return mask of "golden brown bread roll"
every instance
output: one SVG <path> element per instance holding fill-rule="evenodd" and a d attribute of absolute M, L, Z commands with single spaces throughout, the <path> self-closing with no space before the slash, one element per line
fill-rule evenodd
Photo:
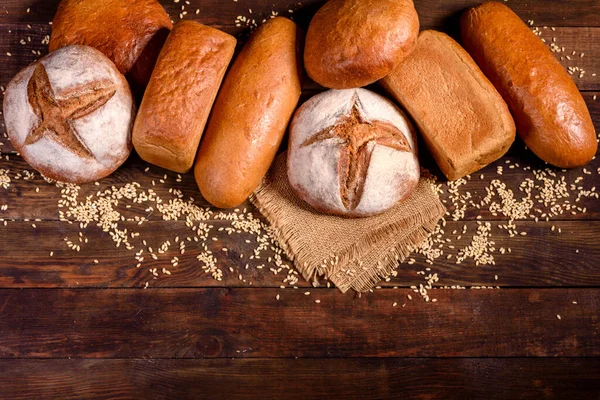
<path fill-rule="evenodd" d="M 461 21 L 462 40 L 466 48 L 499 91 L 510 108 L 516 122 L 518 133 L 528 147 L 541 159 L 558 167 L 568 168 L 586 165 L 597 152 L 596 134 L 590 114 L 583 99 L 574 82 L 546 45 L 539 39 L 519 17 L 503 4 L 495 2 L 490 2 L 474 8 L 464 14 Z"/>
<path fill-rule="evenodd" d="M 186 173 L 192 168 L 201 138 L 211 109 L 228 66 L 235 50 L 236 39 L 228 34 L 192 21 L 185 21 L 177 24 L 169 36 L 159 57 L 139 110 L 133 132 L 133 144 L 140 157 L 148 162 L 179 173 Z"/>
<path fill-rule="evenodd" d="M 150 41 L 162 30 L 168 30 L 172 29 L 172 23 L 167 13 L 158 1 L 154 0 L 62 0 L 53 21 L 49 48 L 50 52 L 67 45 L 79 44 L 91 46 L 99 50 L 112 60 L 122 74 L 127 74 L 132 70 L 131 80 L 138 86 L 146 84 L 150 76 L 148 69 L 142 66 L 138 66 L 132 71 L 139 57 L 145 52 L 144 62 L 148 63 L 150 71 L 154 65 L 162 44 L 159 40 Z M 150 47 L 145 49 L 150 42 Z"/>
<path fill-rule="evenodd" d="M 270 166 L 280 145 L 301 93 L 301 67 L 299 62 L 300 46 L 300 34 L 295 22 L 279 17 L 270 20 L 253 33 L 228 73 L 215 103 L 198 155 L 195 167 L 195 177 L 202 195 L 212 204 L 221 208 L 232 208 L 244 202 L 260 183 Z"/>
<path fill-rule="evenodd" d="M 420 33 L 415 50 L 393 71 L 381 81 L 382 85 L 410 114 L 420 129 L 428 148 L 442 171 L 449 180 L 455 180 L 480 169 L 504 155 L 515 139 L 515 126 L 507 106 L 493 86 L 466 51 L 451 38 L 444 33 L 428 30 Z"/>
<path fill-rule="evenodd" d="M 310 24 L 307 34 L 304 58 L 306 71 L 314 81 L 328 88 L 339 89 L 357 88 L 376 82 L 385 76 L 405 58 L 414 47 L 419 30 L 419 20 L 412 0 L 330 0 L 317 12 Z"/>

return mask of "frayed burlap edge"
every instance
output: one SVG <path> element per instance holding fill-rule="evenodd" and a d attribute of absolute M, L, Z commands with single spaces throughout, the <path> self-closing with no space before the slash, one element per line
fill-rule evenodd
<path fill-rule="evenodd" d="M 445 212 L 445 208 L 437 209 L 438 215 L 430 220 L 414 227 L 415 229 L 408 234 L 401 242 L 389 248 L 384 258 L 371 268 L 368 268 L 358 275 L 350 276 L 343 271 L 339 271 L 334 275 L 330 275 L 331 281 L 344 293 L 351 289 L 360 292 L 366 292 L 370 290 L 382 280 L 390 276 L 395 269 L 431 235 L 441 217 Z"/>
<path fill-rule="evenodd" d="M 324 276 L 332 282 L 343 292 L 353 289 L 358 292 L 365 292 L 371 289 L 381 280 L 389 276 L 408 255 L 427 239 L 446 210 L 439 200 L 428 206 L 434 206 L 418 213 L 381 227 L 367 235 L 344 252 L 343 259 L 337 259 L 323 260 L 323 264 L 310 263 L 306 261 L 310 256 L 310 248 L 300 245 L 298 235 L 293 226 L 286 226 L 280 222 L 286 220 L 279 215 L 281 206 L 278 202 L 277 193 L 263 183 L 250 198 L 252 202 L 271 224 L 275 238 L 288 258 L 295 263 L 296 267 L 307 281 L 316 283 L 318 276 Z M 358 260 L 374 248 L 380 249 L 380 243 L 387 240 L 390 244 L 388 253 L 380 256 L 380 260 L 374 265 L 365 269 L 358 275 L 350 276 L 344 271 L 334 271 L 339 264 L 351 264 L 360 265 Z M 401 232 L 410 229 L 402 238 Z M 436 195 L 431 191 L 432 196 Z"/>

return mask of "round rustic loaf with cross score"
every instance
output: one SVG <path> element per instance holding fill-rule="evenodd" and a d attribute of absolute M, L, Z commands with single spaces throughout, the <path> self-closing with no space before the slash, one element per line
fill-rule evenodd
<path fill-rule="evenodd" d="M 311 98 L 297 111 L 291 124 L 288 157 L 288 180 L 298 196 L 319 212 L 349 217 L 362 217 L 375 215 L 386 211 L 408 196 L 417 186 L 420 176 L 420 172 L 414 131 L 407 119 L 395 105 L 385 98 L 365 89 L 349 89 L 345 90 L 331 90 Z"/>
<path fill-rule="evenodd" d="M 14 146 L 31 166 L 47 177 L 63 182 L 80 183 L 95 181 L 111 174 L 126 160 L 131 151 L 131 133 L 135 111 L 135 104 L 127 81 L 110 60 L 99 51 L 90 47 L 77 45 L 65 47 L 38 60 L 17 74 L 8 85 L 4 99 L 4 115 L 7 132 Z"/>

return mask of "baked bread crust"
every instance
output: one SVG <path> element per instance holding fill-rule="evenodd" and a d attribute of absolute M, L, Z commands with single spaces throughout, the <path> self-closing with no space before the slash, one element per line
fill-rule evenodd
<path fill-rule="evenodd" d="M 99 50 L 115 63 L 120 72 L 125 75 L 129 73 L 145 50 L 148 44 L 161 29 L 172 29 L 172 21 L 160 3 L 155 0 L 62 0 L 53 21 L 49 47 L 50 53 L 64 46 L 77 44 L 90 46 Z M 147 70 L 139 65 L 134 71 L 133 80 L 138 85 L 145 84 L 150 77 Z M 153 66 L 162 44 L 160 41 L 147 50 L 144 60 Z"/>
<path fill-rule="evenodd" d="M 288 153 L 288 180 L 298 196 L 319 212 L 349 217 L 363 217 L 379 214 L 391 208 L 410 194 L 418 184 L 420 173 L 415 136 L 410 124 L 398 108 L 385 98 L 365 89 L 349 89 L 345 90 L 332 90 L 312 97 L 296 113 L 290 127 L 290 137 Z"/>
<path fill-rule="evenodd" d="M 318 83 L 329 88 L 339 89 L 356 88 L 368 85 L 381 79 L 400 63 L 414 48 L 419 30 L 419 20 L 412 0 L 329 0 L 313 17 L 308 30 L 304 55 L 305 67 L 309 76 Z"/>
<path fill-rule="evenodd" d="M 235 49 L 236 39 L 229 34 L 193 21 L 182 21 L 175 26 L 164 46 L 147 88 L 137 116 L 133 132 L 133 143 L 137 152 L 145 161 L 179 173 L 186 173 L 192 168 L 203 132 L 220 86 Z"/>
<path fill-rule="evenodd" d="M 420 34 L 414 51 L 404 62 L 381 81 L 382 86 L 405 108 L 418 126 L 428 148 L 442 171 L 449 180 L 455 180 L 480 169 L 503 156 L 514 142 L 516 128 L 507 106 L 500 95 L 465 50 L 446 34 L 436 31 L 426 30 Z"/>
<path fill-rule="evenodd" d="M 302 70 L 299 58 L 301 51 L 301 33 L 294 22 L 281 16 L 269 20 L 254 32 L 234 62 L 225 79 L 214 106 L 199 150 L 195 168 L 195 177 L 201 192 L 205 199 L 215 206 L 222 208 L 233 208 L 243 203 L 258 186 L 267 172 L 275 157 L 285 134 L 286 129 L 300 98 Z"/>
<path fill-rule="evenodd" d="M 131 132 L 135 111 L 135 105 L 127 81 L 110 60 L 97 50 L 86 46 L 67 46 L 40 59 L 17 74 L 8 85 L 4 99 L 4 115 L 7 132 L 15 148 L 31 166 L 47 177 L 64 182 L 81 183 L 95 181 L 112 173 L 127 159 L 131 150 Z"/>
<path fill-rule="evenodd" d="M 515 119 L 519 135 L 531 150 L 544 161 L 561 168 L 569 168 L 586 165 L 595 156 L 598 147 L 595 129 L 588 109 L 582 96 L 572 79 L 550 50 L 511 9 L 501 3 L 490 2 L 469 10 L 461 18 L 461 32 L 464 45 L 506 101 Z"/>

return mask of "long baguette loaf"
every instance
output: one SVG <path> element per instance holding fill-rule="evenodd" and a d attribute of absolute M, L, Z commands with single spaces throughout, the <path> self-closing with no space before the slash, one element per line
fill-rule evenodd
<path fill-rule="evenodd" d="M 279 17 L 268 21 L 255 32 L 242 50 L 226 77 L 213 109 L 198 155 L 195 167 L 195 175 L 200 191 L 207 201 L 220 208 L 231 208 L 243 203 L 257 187 L 268 170 L 280 145 L 301 93 L 301 69 L 299 61 L 300 52 L 298 28 L 295 23 L 287 19 Z"/>
<path fill-rule="evenodd" d="M 574 82 L 546 45 L 539 39 L 519 17 L 503 4 L 495 2 L 490 2 L 471 9 L 464 14 L 461 21 L 462 40 L 464 45 L 506 101 L 514 117 L 519 135 L 530 149 L 543 160 L 558 167 L 568 168 L 586 165 L 593 157 L 597 150 L 596 135 L 590 114 L 583 99 Z"/>

